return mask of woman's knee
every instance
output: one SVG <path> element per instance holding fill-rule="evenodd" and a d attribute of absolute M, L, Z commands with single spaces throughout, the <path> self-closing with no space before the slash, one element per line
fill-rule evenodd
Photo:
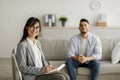
<path fill-rule="evenodd" d="M 56 74 L 57 78 L 56 76 L 56 80 L 69 80 L 69 76 L 65 73 L 60 73 Z"/>
<path fill-rule="evenodd" d="M 65 78 L 65 80 L 70 80 L 70 79 L 67 73 L 61 73 Z"/>

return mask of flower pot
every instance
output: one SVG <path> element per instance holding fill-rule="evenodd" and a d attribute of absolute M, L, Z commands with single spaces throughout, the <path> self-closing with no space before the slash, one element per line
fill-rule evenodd
<path fill-rule="evenodd" d="M 65 26 L 65 22 L 61 22 L 62 26 L 64 27 Z"/>

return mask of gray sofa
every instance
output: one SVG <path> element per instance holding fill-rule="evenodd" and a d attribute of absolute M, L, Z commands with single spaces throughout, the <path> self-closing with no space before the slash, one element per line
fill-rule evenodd
<path fill-rule="evenodd" d="M 112 64 L 111 61 L 111 54 L 114 47 L 116 43 L 120 41 L 120 39 L 101 39 L 103 51 L 102 49 L 102 60 L 100 61 L 101 63 L 100 73 L 98 77 L 98 80 L 120 80 L 120 64 Z M 67 39 L 60 39 L 44 38 L 39 38 L 39 39 L 41 42 L 42 49 L 47 60 L 49 60 L 51 64 L 57 67 L 58 66 L 63 63 L 65 63 L 66 59 L 66 52 L 67 54 L 69 40 Z M 87 68 L 78 68 L 77 71 L 77 80 L 90 80 L 90 70 Z M 61 70 L 61 71 L 67 73 L 66 67 Z"/>

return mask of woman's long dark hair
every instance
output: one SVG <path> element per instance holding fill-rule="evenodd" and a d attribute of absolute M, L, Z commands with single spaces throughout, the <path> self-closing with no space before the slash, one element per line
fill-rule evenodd
<path fill-rule="evenodd" d="M 33 26 L 37 23 L 39 23 L 39 26 L 40 30 L 38 31 L 41 31 L 41 24 L 39 19 L 35 17 L 30 17 L 27 21 L 24 27 L 23 34 L 23 35 L 19 43 L 25 40 L 28 36 L 28 30 L 27 29 L 31 26 Z M 34 38 L 37 39 L 39 37 L 37 36 Z"/>

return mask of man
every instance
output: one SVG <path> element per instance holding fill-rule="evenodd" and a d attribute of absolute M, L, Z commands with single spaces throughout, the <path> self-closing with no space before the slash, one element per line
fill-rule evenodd
<path fill-rule="evenodd" d="M 89 23 L 87 19 L 81 19 L 80 22 L 79 26 L 80 34 L 76 35 L 73 37 L 72 38 L 70 41 L 69 49 L 67 57 L 68 57 L 67 61 L 66 62 L 68 72 L 71 79 L 72 80 L 76 80 L 76 74 L 75 69 L 79 67 L 85 67 L 91 69 L 91 80 L 97 80 L 97 77 L 99 73 L 100 65 L 99 60 L 101 59 L 102 55 L 102 48 L 100 38 L 95 35 L 89 32 Z"/>

